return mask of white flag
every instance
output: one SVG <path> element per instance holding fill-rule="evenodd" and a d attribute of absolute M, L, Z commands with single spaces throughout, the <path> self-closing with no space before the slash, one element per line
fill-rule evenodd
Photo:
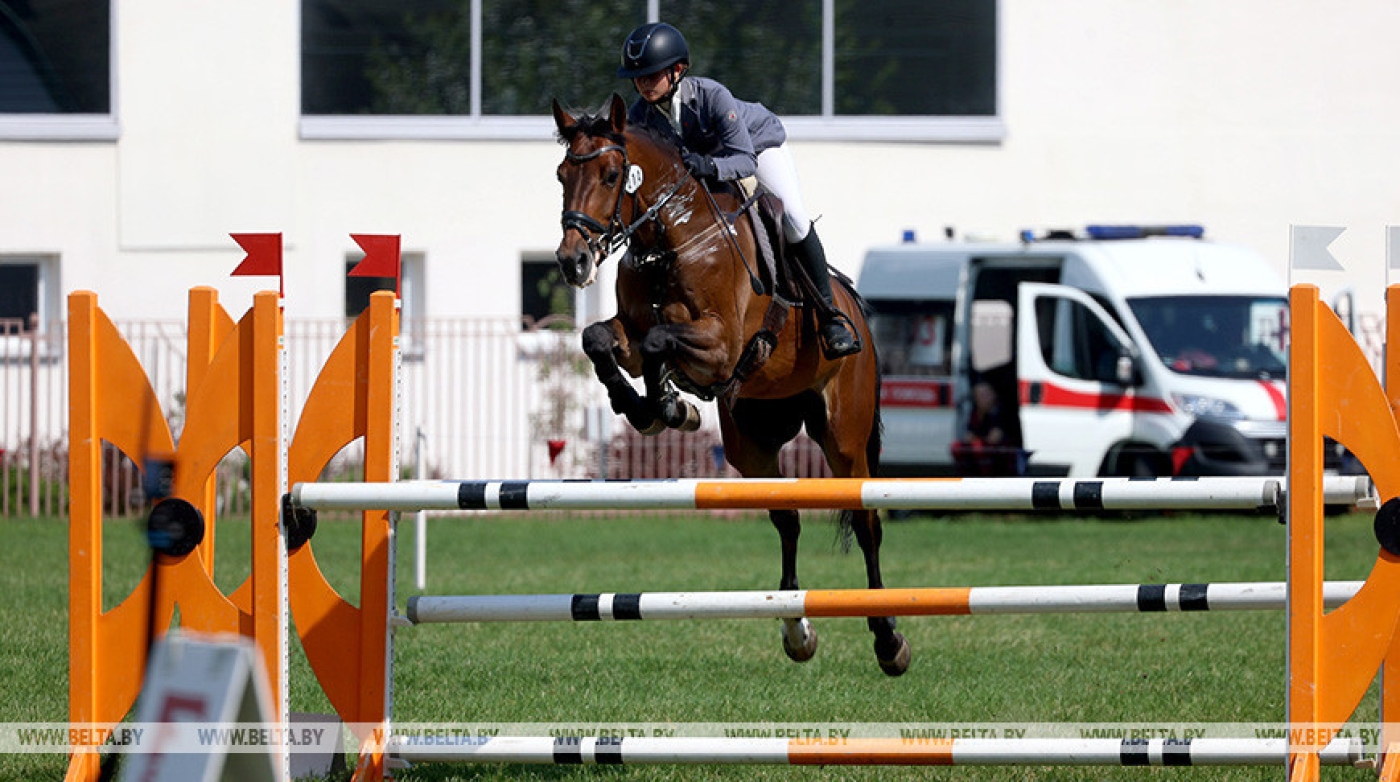
<path fill-rule="evenodd" d="M 1293 225 L 1291 229 L 1290 256 L 1290 267 L 1294 269 L 1308 269 L 1328 271 L 1343 271 L 1344 268 L 1329 251 L 1328 246 L 1346 229 L 1338 227 Z"/>

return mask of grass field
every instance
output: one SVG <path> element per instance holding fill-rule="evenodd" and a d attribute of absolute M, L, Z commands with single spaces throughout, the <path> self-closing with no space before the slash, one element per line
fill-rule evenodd
<path fill-rule="evenodd" d="M 814 661 L 798 666 L 782 656 L 776 620 L 628 623 L 434 625 L 404 630 L 397 635 L 396 719 L 408 722 L 846 723 L 1281 722 L 1284 714 L 1285 621 L 1282 612 L 909 618 L 900 622 L 915 651 L 909 674 L 893 680 L 879 673 L 863 619 L 819 619 L 821 647 Z M 1131 520 L 974 516 L 887 522 L 883 570 L 889 586 L 939 586 L 1283 580 L 1286 530 L 1266 517 L 1165 515 Z M 764 517 L 442 518 L 430 520 L 429 594 L 772 589 L 778 580 L 777 537 Z M 7 625 L 0 637 L 0 722 L 66 721 L 66 526 L 53 520 L 3 522 L 6 544 L 0 547 L 0 599 Z M 400 775 L 409 780 L 861 779 L 1282 780 L 1283 769 L 955 768 L 624 767 L 424 766 Z M 833 524 L 822 514 L 810 514 L 799 560 L 804 587 L 864 587 L 859 554 L 838 551 Z M 1329 519 L 1328 578 L 1364 579 L 1376 552 L 1368 515 Z M 106 530 L 106 601 L 111 606 L 130 590 L 146 562 L 136 522 L 116 521 Z M 323 520 L 315 540 L 318 562 L 343 595 L 356 595 L 358 524 Z M 246 576 L 247 524 L 220 522 L 216 579 L 227 592 Z M 0 780 L 61 780 L 66 759 L 55 755 L 0 755 Z M 292 709 L 319 713 L 330 710 L 297 649 L 293 661 Z M 413 524 L 404 523 L 399 538 L 399 608 L 413 590 Z M 1325 769 L 1326 780 L 1375 778 L 1365 770 Z M 1374 693 L 1359 713 L 1375 714 Z"/>

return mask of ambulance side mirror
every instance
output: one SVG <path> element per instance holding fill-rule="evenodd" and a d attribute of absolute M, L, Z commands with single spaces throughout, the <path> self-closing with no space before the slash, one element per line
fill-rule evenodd
<path fill-rule="evenodd" d="M 1136 387 L 1142 385 L 1142 375 L 1136 358 L 1131 348 L 1120 346 L 1115 355 L 1111 354 L 1100 360 L 1096 374 L 1098 382 L 1114 384 L 1125 387 Z"/>
<path fill-rule="evenodd" d="M 1127 387 L 1136 387 L 1142 385 L 1142 376 L 1136 358 L 1128 348 L 1122 348 L 1115 364 L 1115 374 L 1114 381 L 1119 385 Z"/>

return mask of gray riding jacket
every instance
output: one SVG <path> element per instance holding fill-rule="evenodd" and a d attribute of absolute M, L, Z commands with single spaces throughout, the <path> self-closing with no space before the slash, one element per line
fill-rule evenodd
<path fill-rule="evenodd" d="M 639 98 L 629 109 L 628 124 L 648 126 L 690 151 L 711 156 L 716 166 L 719 179 L 726 181 L 752 176 L 756 170 L 756 157 L 759 152 L 782 145 L 786 139 L 785 129 L 776 115 L 760 103 L 737 100 L 723 84 L 705 77 L 688 76 L 680 81 L 672 101 L 679 102 L 681 130 L 679 134 L 662 110 Z"/>

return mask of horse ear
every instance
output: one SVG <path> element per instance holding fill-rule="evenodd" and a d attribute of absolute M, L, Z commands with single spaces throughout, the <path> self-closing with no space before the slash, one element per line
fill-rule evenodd
<path fill-rule="evenodd" d="M 611 99 L 610 108 L 610 123 L 614 132 L 621 133 L 625 129 L 627 114 L 627 109 L 625 101 L 621 95 L 614 92 Z"/>
<path fill-rule="evenodd" d="M 552 100 L 552 112 L 557 129 L 561 132 L 575 124 L 575 118 L 561 106 L 556 98 Z"/>

